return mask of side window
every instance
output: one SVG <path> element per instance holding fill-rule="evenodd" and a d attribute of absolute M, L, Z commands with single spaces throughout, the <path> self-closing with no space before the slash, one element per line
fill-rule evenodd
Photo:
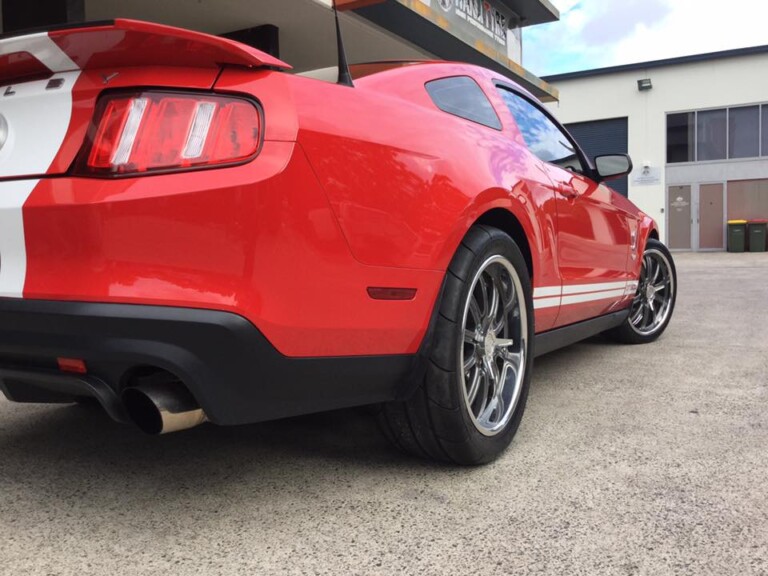
<path fill-rule="evenodd" d="M 584 171 L 579 155 L 569 139 L 561 129 L 549 119 L 543 111 L 524 98 L 507 89 L 499 88 L 500 93 L 512 114 L 525 141 L 531 152 L 543 161 L 553 164 L 565 169 Z"/>
<path fill-rule="evenodd" d="M 431 81 L 426 84 L 426 89 L 436 106 L 447 113 L 499 130 L 501 129 L 501 123 L 491 103 L 479 85 L 471 77 L 452 77 Z"/>

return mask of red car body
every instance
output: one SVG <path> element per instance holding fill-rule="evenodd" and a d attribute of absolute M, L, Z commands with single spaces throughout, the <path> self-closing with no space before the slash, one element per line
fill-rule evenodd
<path fill-rule="evenodd" d="M 156 25 L 121 20 L 95 26 L 0 40 L 0 110 L 16 140 L 0 149 L 0 374 L 7 396 L 23 401 L 67 399 L 76 395 L 96 395 L 115 418 L 123 419 L 117 396 L 131 376 L 147 365 L 168 370 L 183 380 L 213 423 L 236 424 L 407 396 L 409 375 L 426 340 L 448 266 L 466 232 L 476 223 L 492 224 L 508 233 L 522 249 L 533 281 L 536 335 L 558 334 L 557 329 L 628 310 L 636 290 L 646 239 L 658 236 L 653 220 L 603 183 L 541 161 L 529 150 L 496 86 L 527 94 L 510 79 L 478 67 L 450 62 L 353 67 L 354 88 L 291 74 L 286 63 L 232 41 Z M 190 94 L 235 96 L 253 103 L 261 113 L 259 152 L 231 164 L 122 175 L 93 173 L 82 166 L 97 127 L 100 98 L 138 88 Z M 491 102 L 503 126 L 498 131 L 439 110 L 424 87 L 429 81 L 456 76 L 473 78 Z M 82 361 L 74 375 L 60 359 Z M 554 347 L 542 338 L 540 352 Z"/>

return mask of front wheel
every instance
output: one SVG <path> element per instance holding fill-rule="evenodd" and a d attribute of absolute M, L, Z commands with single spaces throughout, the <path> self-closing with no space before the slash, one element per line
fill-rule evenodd
<path fill-rule="evenodd" d="M 642 344 L 654 341 L 665 331 L 671 319 L 675 306 L 677 291 L 677 278 L 673 258 L 666 246 L 657 240 L 649 238 L 643 257 L 638 289 L 633 300 L 627 320 L 620 326 L 608 332 L 607 335 L 623 343 L 634 344 Z"/>
<path fill-rule="evenodd" d="M 395 445 L 409 453 L 464 465 L 476 465 L 492 461 L 509 445 L 519 425 L 525 408 L 532 368 L 534 331 L 531 284 L 527 266 L 519 248 L 509 236 L 495 228 L 476 226 L 469 231 L 451 262 L 446 279 L 425 374 L 413 396 L 404 402 L 394 402 L 383 406 L 380 415 L 381 428 Z"/>

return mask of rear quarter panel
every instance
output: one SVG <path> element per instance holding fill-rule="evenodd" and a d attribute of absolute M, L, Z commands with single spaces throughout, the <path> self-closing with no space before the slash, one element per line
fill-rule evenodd
<path fill-rule="evenodd" d="M 358 80 L 354 89 L 296 77 L 292 85 L 299 118 L 299 139 L 327 195 L 355 258 L 368 265 L 445 270 L 465 232 L 483 213 L 494 208 L 506 208 L 521 222 L 532 244 L 535 269 L 544 273 L 552 268 L 552 222 L 548 212 L 548 198 L 534 198 L 526 187 L 524 175 L 533 168 L 510 134 L 450 115 L 436 108 L 424 87 L 425 82 L 441 77 L 474 75 L 464 65 L 423 65 L 401 68 Z"/>

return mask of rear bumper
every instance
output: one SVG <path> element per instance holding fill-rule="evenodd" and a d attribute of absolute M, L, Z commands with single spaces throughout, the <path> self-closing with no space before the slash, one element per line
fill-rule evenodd
<path fill-rule="evenodd" d="M 67 401 L 78 395 L 96 397 L 115 420 L 124 420 L 118 398 L 135 368 L 152 367 L 170 371 L 185 383 L 213 423 L 224 425 L 235 425 L 396 399 L 417 358 L 413 355 L 318 358 L 290 358 L 280 354 L 251 322 L 239 315 L 228 312 L 170 307 L 9 299 L 0 299 L 0 386 L 11 400 L 43 402 Z M 84 359 L 89 371 L 85 376 L 65 374 L 57 371 L 57 357 Z"/>

